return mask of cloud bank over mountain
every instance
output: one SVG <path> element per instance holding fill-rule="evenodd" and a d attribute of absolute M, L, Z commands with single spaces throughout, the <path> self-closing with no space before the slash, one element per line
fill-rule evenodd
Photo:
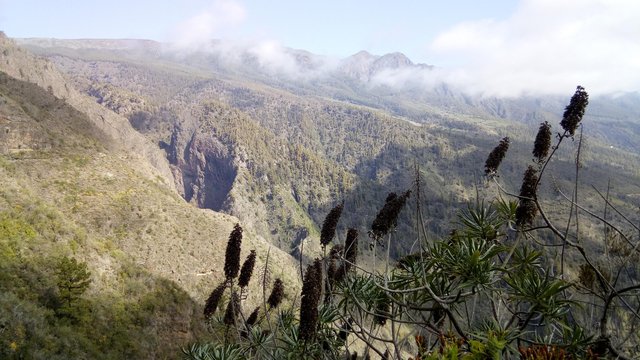
<path fill-rule="evenodd" d="M 640 2 L 632 0 L 569 0 L 560 2 L 552 0 L 523 0 L 509 17 L 501 20 L 483 19 L 459 23 L 441 32 L 429 41 L 428 50 L 434 57 L 451 63 L 435 63 L 433 67 L 402 64 L 378 69 L 365 79 L 371 84 L 395 87 L 420 86 L 428 90 L 446 83 L 451 88 L 475 95 L 510 97 L 525 95 L 564 94 L 571 91 L 579 84 L 585 86 L 594 94 L 640 91 L 640 22 Z M 252 26 L 252 7 L 239 0 L 218 0 L 176 27 L 172 41 L 182 50 L 210 51 L 231 64 L 237 64 L 250 56 L 258 67 L 266 72 L 297 79 L 304 79 L 321 77 L 336 70 L 344 62 L 339 59 L 291 50 L 279 40 L 265 35 L 268 31 L 257 32 Z M 213 47 L 211 39 L 218 39 Z"/>

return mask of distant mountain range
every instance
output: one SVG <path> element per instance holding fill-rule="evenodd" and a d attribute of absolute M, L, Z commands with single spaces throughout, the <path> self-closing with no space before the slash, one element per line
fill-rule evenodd
<path fill-rule="evenodd" d="M 307 152 L 306 158 L 314 158 L 320 174 L 328 174 L 357 183 L 366 180 L 384 187 L 393 185 L 382 180 L 395 173 L 397 165 L 381 163 L 377 158 L 389 147 L 419 149 L 425 146 L 420 139 L 433 138 L 434 143 L 456 143 L 464 137 L 469 144 L 454 146 L 452 156 L 469 152 L 481 138 L 487 141 L 476 154 L 479 161 L 501 134 L 514 133 L 517 141 L 527 141 L 542 120 L 557 124 L 568 97 L 487 98 L 465 94 L 445 84 L 425 86 L 418 81 L 433 70 L 433 66 L 414 63 L 400 52 L 378 56 L 362 51 L 344 59 L 334 60 L 307 52 L 266 44 L 242 46 L 215 41 L 196 49 L 144 40 L 85 40 L 19 39 L 21 45 L 48 58 L 63 70 L 79 88 L 105 106 L 127 117 L 136 128 L 167 151 L 178 188 L 188 200 L 196 201 L 200 206 L 228 212 L 246 218 L 239 206 L 241 197 L 228 197 L 236 190 L 240 191 L 240 170 L 245 166 L 255 179 L 246 179 L 243 192 L 256 193 L 255 182 L 266 182 L 261 191 L 295 193 L 286 203 L 301 205 L 302 224 L 318 223 L 329 204 L 344 196 L 345 188 L 323 178 L 307 177 L 303 163 L 294 164 L 297 151 Z M 640 95 L 627 94 L 619 97 L 593 97 L 585 121 L 587 133 L 595 144 L 637 160 L 640 139 Z M 286 250 L 290 235 L 283 236 L 276 231 L 283 219 L 276 217 L 257 225 L 262 233 L 271 233 Z M 434 164 L 438 174 L 450 160 L 437 150 L 434 155 L 422 155 L 425 162 Z M 256 194 L 265 204 L 265 215 L 277 208 L 292 212 L 283 202 Z M 309 180 L 304 186 L 279 174 L 280 166 Z M 387 138 L 361 131 L 367 127 L 389 128 Z M 462 169 L 448 171 L 445 177 L 464 178 L 464 171 L 474 164 L 460 164 Z M 256 154 L 257 149 L 245 147 L 250 140 L 266 143 L 265 153 Z M 294 237 L 313 232 L 306 226 L 294 225 Z M 282 185 L 271 178 L 260 180 L 266 170 L 282 180 Z M 219 129 L 227 120 L 219 116 L 242 119 L 242 125 L 233 122 Z M 281 155 L 267 149 L 274 146 L 291 148 Z M 355 163 L 352 159 L 371 160 L 367 165 Z M 212 125 L 217 136 L 207 141 Z M 246 130 L 261 139 L 246 139 Z M 440 193 L 453 191 L 444 183 Z M 237 133 L 227 134 L 230 127 L 238 127 Z M 211 159 L 199 164 L 192 162 L 196 159 Z M 366 126 L 356 124 L 366 118 Z"/>

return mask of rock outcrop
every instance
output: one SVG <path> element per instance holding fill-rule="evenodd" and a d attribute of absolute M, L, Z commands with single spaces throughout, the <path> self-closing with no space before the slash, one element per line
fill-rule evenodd
<path fill-rule="evenodd" d="M 217 211 L 221 211 L 237 175 L 237 163 L 230 148 L 214 136 L 206 136 L 196 129 L 186 143 L 180 139 L 186 137 L 181 132 L 181 128 L 176 126 L 172 138 L 172 143 L 166 147 L 168 157 L 171 161 L 171 167 L 177 189 L 184 199 L 200 207 Z"/>

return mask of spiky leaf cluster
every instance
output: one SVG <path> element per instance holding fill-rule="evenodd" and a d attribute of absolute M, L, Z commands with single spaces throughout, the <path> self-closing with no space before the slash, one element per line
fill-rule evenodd
<path fill-rule="evenodd" d="M 374 238 L 380 238 L 387 234 L 391 229 L 397 225 L 397 219 L 400 212 L 404 206 L 412 191 L 408 190 L 399 196 L 393 192 L 389 193 L 386 199 L 383 207 L 379 212 L 373 222 L 371 228 L 371 233 Z"/>
<path fill-rule="evenodd" d="M 226 282 L 223 282 L 217 287 L 212 291 L 205 304 L 204 311 L 204 315 L 206 319 L 209 319 L 215 312 L 223 295 L 226 288 Z"/>
<path fill-rule="evenodd" d="M 534 200 L 536 196 L 538 178 L 536 169 L 529 165 L 524 175 L 524 176 L 519 195 L 523 198 L 519 199 L 519 204 L 516 210 L 516 224 L 520 227 L 526 225 L 530 225 L 533 221 L 537 213 L 537 208 Z"/>
<path fill-rule="evenodd" d="M 228 281 L 237 277 L 239 272 L 240 266 L 240 257 L 242 237 L 243 228 L 238 224 L 236 224 L 229 237 L 229 238 L 226 250 L 224 270 L 225 276 Z"/>
<path fill-rule="evenodd" d="M 317 332 L 318 316 L 318 307 L 320 300 L 322 288 L 322 265 L 320 259 L 315 259 L 315 261 L 307 267 L 304 278 L 301 296 L 300 321 L 299 326 L 299 335 L 300 339 L 306 341 L 314 338 Z"/>
<path fill-rule="evenodd" d="M 326 217 L 323 223 L 320 240 L 322 246 L 328 245 L 333 239 L 335 235 L 336 228 L 344 207 L 343 202 L 333 208 Z"/>
<path fill-rule="evenodd" d="M 510 141 L 509 137 L 504 137 L 500 142 L 490 153 L 485 163 L 485 175 L 491 175 L 495 174 L 499 166 L 505 157 L 509 147 Z"/>
<path fill-rule="evenodd" d="M 582 86 L 578 86 L 574 94 L 571 99 L 569 105 L 565 109 L 562 120 L 560 124 L 564 130 L 568 132 L 572 136 L 574 135 L 575 131 L 585 112 L 586 107 L 588 104 L 588 94 Z"/>
<path fill-rule="evenodd" d="M 593 289 L 596 280 L 596 276 L 595 272 L 592 267 L 585 263 L 580 265 L 579 269 L 578 280 L 581 285 L 588 289 Z"/>
<path fill-rule="evenodd" d="M 551 144 L 551 125 L 546 121 L 541 123 L 537 134 L 534 143 L 533 155 L 539 163 L 544 161 L 548 154 Z"/>
<path fill-rule="evenodd" d="M 240 275 L 238 281 L 238 285 L 242 288 L 248 286 L 250 279 L 252 275 L 256 260 L 256 254 L 255 250 L 251 250 L 250 254 L 247 257 L 241 268 Z"/>
<path fill-rule="evenodd" d="M 375 304 L 375 314 L 373 318 L 374 323 L 381 326 L 385 325 L 387 320 L 390 315 L 390 311 L 391 301 L 387 294 L 381 291 L 376 299 Z"/>

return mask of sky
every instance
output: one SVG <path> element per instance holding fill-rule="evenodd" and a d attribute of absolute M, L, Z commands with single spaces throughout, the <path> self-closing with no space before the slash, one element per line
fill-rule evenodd
<path fill-rule="evenodd" d="M 429 74 L 417 73 L 390 74 L 388 82 L 421 81 L 426 85 L 445 82 L 469 92 L 491 95 L 552 94 L 570 94 L 579 83 L 592 93 L 613 93 L 640 90 L 640 0 L 502 0 L 488 1 L 466 0 L 396 0 L 392 1 L 334 0 L 311 1 L 275 0 L 270 1 L 248 0 L 113 0 L 101 2 L 70 0 L 49 1 L 41 0 L 0 0 L 0 29 L 11 37 L 98 38 L 138 38 L 177 43 L 192 48 L 210 39 L 221 39 L 228 43 L 275 51 L 289 47 L 342 59 L 363 49 L 378 55 L 393 52 L 402 52 L 415 62 L 436 65 L 438 70 Z"/>

